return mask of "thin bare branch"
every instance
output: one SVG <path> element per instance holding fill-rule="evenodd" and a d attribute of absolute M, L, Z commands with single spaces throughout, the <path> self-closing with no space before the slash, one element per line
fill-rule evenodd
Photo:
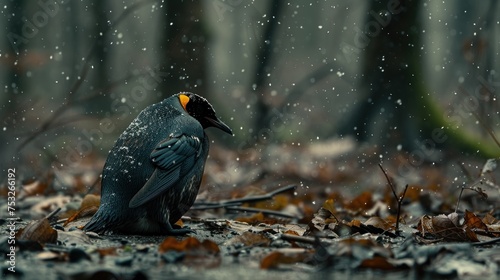
<path fill-rule="evenodd" d="M 384 174 L 388 183 L 397 202 L 398 207 L 397 208 L 397 217 L 396 221 L 395 230 L 396 235 L 400 235 L 399 224 L 401 209 L 402 202 L 404 198 L 408 188 L 408 184 L 406 185 L 402 195 L 398 197 L 396 193 L 395 187 L 393 184 L 391 179 L 380 163 L 378 165 Z"/>
<path fill-rule="evenodd" d="M 299 242 L 309 244 L 316 244 L 316 239 L 311 237 L 298 236 L 289 234 L 281 234 L 281 239 L 285 240 L 286 241 Z"/>
<path fill-rule="evenodd" d="M 262 195 L 247 197 L 240 198 L 236 199 L 224 200 L 217 202 L 195 202 L 195 206 L 190 209 L 199 210 L 231 207 L 240 205 L 244 203 L 263 201 L 265 200 L 272 199 L 275 195 L 296 189 L 296 185 L 288 185 L 283 187 Z"/>
<path fill-rule="evenodd" d="M 487 198 L 487 194 L 480 188 L 476 187 L 478 186 L 476 185 L 483 184 L 483 182 L 481 178 L 479 178 L 469 186 L 463 185 L 461 188 L 461 190 L 458 198 L 457 203 L 455 210 L 455 212 L 457 212 L 459 208 L 459 206 L 463 192 L 466 189 L 474 191 L 479 194 L 484 198 Z"/>
<path fill-rule="evenodd" d="M 398 205 L 397 214 L 395 230 L 395 231 L 398 236 L 400 231 L 399 229 L 399 225 L 401 209 L 402 202 L 404 198 L 407 191 L 409 185 L 407 183 L 406 185 L 402 195 L 398 198 Z"/>
<path fill-rule="evenodd" d="M 378 165 L 379 167 L 382 171 L 389 185 L 396 200 L 397 202 L 398 200 L 398 196 L 397 196 L 395 188 L 392 182 L 392 181 L 389 176 L 380 163 Z"/>
<path fill-rule="evenodd" d="M 224 208 L 230 211 L 246 212 L 257 213 L 259 213 L 259 212 L 265 215 L 269 215 L 290 219 L 299 219 L 300 217 L 295 216 L 287 214 L 277 211 L 264 209 L 251 207 L 232 206 L 228 206 Z"/>

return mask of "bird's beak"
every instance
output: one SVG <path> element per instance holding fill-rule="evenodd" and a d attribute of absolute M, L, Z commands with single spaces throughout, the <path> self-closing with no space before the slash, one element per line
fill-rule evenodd
<path fill-rule="evenodd" d="M 206 118 L 210 124 L 214 127 L 218 128 L 223 131 L 229 134 L 233 135 L 231 128 L 223 122 L 217 118 L 215 119 L 207 117 Z"/>

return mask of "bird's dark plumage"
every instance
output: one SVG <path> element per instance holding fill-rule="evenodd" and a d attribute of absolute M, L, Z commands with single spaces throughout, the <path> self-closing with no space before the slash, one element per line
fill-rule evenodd
<path fill-rule="evenodd" d="M 104 167 L 102 177 L 101 206 L 83 230 L 100 233 L 109 232 L 117 232 L 135 234 L 184 234 L 191 231 L 187 229 L 175 229 L 171 226 L 193 205 L 199 188 L 209 147 L 209 140 L 203 129 L 210 127 L 216 127 L 232 135 L 231 129 L 218 119 L 210 103 L 202 97 L 192 93 L 179 93 L 146 108 L 136 117 L 118 139 L 109 154 Z"/>

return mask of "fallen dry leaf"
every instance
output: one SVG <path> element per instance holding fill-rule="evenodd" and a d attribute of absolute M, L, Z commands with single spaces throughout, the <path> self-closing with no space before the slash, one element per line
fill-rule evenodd
<path fill-rule="evenodd" d="M 272 252 L 266 256 L 261 260 L 260 267 L 262 269 L 274 269 L 278 267 L 283 264 L 292 264 L 300 262 L 303 262 L 308 259 L 312 256 L 311 252 L 303 249 L 299 249 L 296 251 L 289 250 L 289 252 L 280 251 L 276 251 Z"/>
<path fill-rule="evenodd" d="M 167 237 L 159 246 L 159 252 L 161 253 L 164 260 L 170 263 L 182 261 L 183 264 L 190 265 L 197 267 L 208 268 L 218 267 L 221 263 L 221 259 L 219 246 L 211 240 L 204 240 L 201 242 L 192 236 L 180 241 L 173 237 Z"/>
<path fill-rule="evenodd" d="M 479 229 L 487 231 L 488 229 L 486 225 L 484 224 L 482 220 L 473 213 L 467 210 L 465 211 L 464 222 L 464 226 L 470 229 Z"/>
<path fill-rule="evenodd" d="M 106 248 L 101 248 L 97 249 L 98 254 L 101 259 L 107 256 L 113 256 L 117 255 L 117 249 L 120 249 L 116 247 L 108 247 Z"/>
<path fill-rule="evenodd" d="M 240 235 L 238 235 L 230 239 L 223 244 L 226 245 L 242 244 L 245 246 L 267 246 L 270 244 L 271 240 L 262 233 L 245 232 Z"/>
<path fill-rule="evenodd" d="M 255 214 L 249 217 L 239 217 L 235 219 L 237 221 L 247 223 L 253 225 L 260 224 L 258 223 L 263 223 L 267 221 L 265 217 L 262 212 L 258 212 L 260 213 L 255 213 Z"/>
<path fill-rule="evenodd" d="M 447 216 L 445 215 L 431 216 L 425 215 L 421 217 L 417 226 L 417 230 L 419 231 L 422 236 L 428 238 L 430 234 L 431 238 L 449 242 L 452 241 L 471 241 L 470 236 L 468 236 L 465 230 L 457 224 L 456 215 L 451 215 L 451 214 Z"/>
<path fill-rule="evenodd" d="M 189 237 L 179 242 L 175 237 L 167 237 L 159 246 L 159 252 L 163 253 L 170 250 L 173 250 L 181 252 L 185 251 L 187 252 L 191 252 L 196 254 L 201 253 L 216 255 L 220 253 L 220 250 L 217 244 L 209 240 L 205 240 L 201 242 L 197 239 L 193 237 Z"/>
<path fill-rule="evenodd" d="M 33 241 L 37 242 L 41 244 L 50 243 L 56 243 L 58 235 L 56 230 L 51 227 L 49 222 L 47 218 L 43 218 L 32 222 L 18 232 L 16 236 L 17 240 L 26 240 Z"/>
<path fill-rule="evenodd" d="M 364 268 L 377 269 L 387 270 L 391 270 L 395 268 L 395 266 L 388 261 L 387 258 L 380 256 L 374 256 L 374 257 L 370 259 L 366 259 L 362 261 L 360 267 Z"/>

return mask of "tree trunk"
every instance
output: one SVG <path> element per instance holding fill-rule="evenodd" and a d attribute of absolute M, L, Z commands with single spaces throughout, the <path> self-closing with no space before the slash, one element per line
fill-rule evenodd
<path fill-rule="evenodd" d="M 443 113 L 429 95 L 426 86 L 423 73 L 423 45 L 421 41 L 422 24 L 421 12 L 423 5 L 421 0 L 382 1 L 371 1 L 365 25 L 361 27 L 359 37 L 366 46 L 363 50 L 362 83 L 369 95 L 354 111 L 352 116 L 339 130 L 340 135 L 353 135 L 360 141 L 368 140 L 369 136 L 374 134 L 379 137 L 374 141 L 386 147 L 401 144 L 404 149 L 411 152 L 425 149 L 445 146 L 471 153 L 479 152 L 486 156 L 498 155 L 498 150 L 481 144 L 462 131 L 454 129 L 444 117 Z M 400 3 L 400 5 L 390 7 L 390 3 Z"/>
<path fill-rule="evenodd" d="M 163 86 L 163 95 L 168 96 L 183 91 L 191 91 L 198 94 L 207 96 L 207 62 L 206 47 L 208 39 L 207 33 L 205 27 L 203 13 L 203 3 L 199 0 L 194 0 L 190 1 L 165 1 L 165 19 L 162 23 L 165 27 L 162 41 L 160 43 L 163 54 L 161 64 L 161 70 L 169 74 Z"/>

